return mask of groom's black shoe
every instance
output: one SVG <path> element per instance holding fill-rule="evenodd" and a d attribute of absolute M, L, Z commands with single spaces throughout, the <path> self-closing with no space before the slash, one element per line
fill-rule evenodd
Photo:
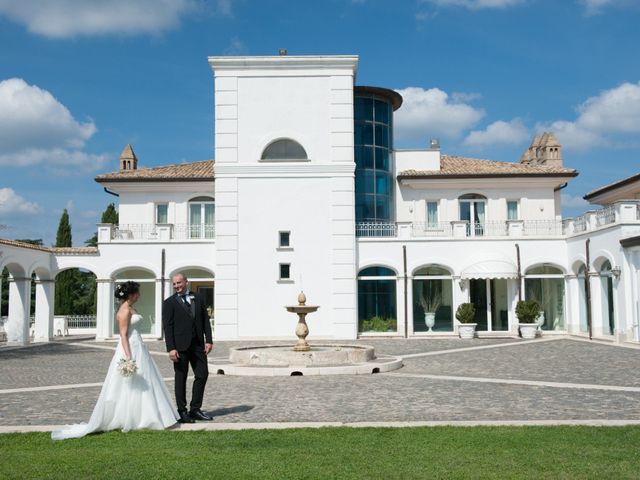
<path fill-rule="evenodd" d="M 195 423 L 195 420 L 185 411 L 179 411 L 179 417 L 180 417 L 178 421 L 180 423 Z"/>
<path fill-rule="evenodd" d="M 194 420 L 209 421 L 213 418 L 203 412 L 199 409 L 195 410 L 193 410 L 189 413 L 190 417 Z"/>

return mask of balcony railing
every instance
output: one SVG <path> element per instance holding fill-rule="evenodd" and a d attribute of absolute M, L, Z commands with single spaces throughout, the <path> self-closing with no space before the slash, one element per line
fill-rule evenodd
<path fill-rule="evenodd" d="M 397 234 L 397 227 L 395 223 L 369 222 L 361 222 L 356 224 L 356 236 L 361 237 L 395 237 Z"/>
<path fill-rule="evenodd" d="M 175 240 L 180 241 L 190 240 L 197 241 L 210 241 L 215 239 L 215 226 L 211 224 L 122 224 L 118 225 L 104 224 L 98 224 L 98 239 L 100 243 L 110 242 L 131 241 L 147 241 L 151 242 L 158 241 L 162 242 Z"/>
<path fill-rule="evenodd" d="M 481 222 L 471 222 L 459 220 L 447 222 L 429 223 L 411 222 L 381 223 L 368 222 L 356 224 L 356 236 L 361 237 L 396 237 L 402 239 L 452 238 L 538 237 L 554 237 L 578 235 L 584 232 L 605 228 L 617 224 L 640 224 L 640 200 L 627 200 L 614 203 L 599 210 L 587 212 L 578 217 L 561 220 L 496 220 Z"/>
<path fill-rule="evenodd" d="M 435 223 L 412 223 L 412 235 L 414 238 L 427 237 L 451 237 L 453 232 L 451 222 L 439 222 Z"/>

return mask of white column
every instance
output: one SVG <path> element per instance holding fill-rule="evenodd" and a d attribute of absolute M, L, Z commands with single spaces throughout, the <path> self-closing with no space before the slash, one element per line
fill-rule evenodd
<path fill-rule="evenodd" d="M 54 307 L 55 298 L 54 294 L 55 290 L 55 280 L 36 280 L 36 299 L 35 322 L 35 330 L 34 341 L 39 342 L 47 342 L 51 340 L 53 336 L 53 329 Z"/>
<path fill-rule="evenodd" d="M 9 280 L 9 314 L 7 323 L 5 327 L 7 334 L 7 339 L 9 344 L 25 345 L 29 342 L 29 324 L 30 302 L 30 294 L 31 278 L 14 278 Z"/>
<path fill-rule="evenodd" d="M 102 340 L 113 337 L 114 319 L 113 305 L 114 301 L 113 296 L 113 279 L 96 279 L 97 293 L 96 329 L 96 340 Z"/>
<path fill-rule="evenodd" d="M 162 323 L 162 304 L 164 299 L 162 295 L 162 279 L 156 279 L 155 286 L 155 314 L 154 316 L 155 322 L 153 330 L 151 333 L 155 335 L 159 339 L 163 338 Z M 166 295 L 166 289 L 165 292 Z"/>

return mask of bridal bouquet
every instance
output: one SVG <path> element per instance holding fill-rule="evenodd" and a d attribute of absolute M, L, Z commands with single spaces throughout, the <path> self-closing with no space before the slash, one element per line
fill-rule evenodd
<path fill-rule="evenodd" d="M 137 370 L 137 366 L 135 360 L 122 358 L 118 362 L 117 369 L 120 374 L 125 377 L 129 377 L 134 374 Z"/>

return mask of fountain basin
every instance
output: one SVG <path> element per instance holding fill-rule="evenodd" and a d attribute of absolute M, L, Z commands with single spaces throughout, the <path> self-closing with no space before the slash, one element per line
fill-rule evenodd
<path fill-rule="evenodd" d="M 348 374 L 352 375 L 382 373 L 401 368 L 403 363 L 401 358 L 387 355 L 376 356 L 372 346 L 362 345 L 327 344 L 314 344 L 309 351 L 303 352 L 292 351 L 290 346 L 277 345 L 239 347 L 231 348 L 228 362 L 218 362 L 210 364 L 210 371 L 223 375 L 254 376 L 333 375 Z"/>
<path fill-rule="evenodd" d="M 370 346 L 346 345 L 313 345 L 311 350 L 304 352 L 297 352 L 286 346 L 260 346 L 231 348 L 229 362 L 248 365 L 285 367 L 290 366 L 331 366 L 369 362 L 375 358 L 374 348 Z"/>

